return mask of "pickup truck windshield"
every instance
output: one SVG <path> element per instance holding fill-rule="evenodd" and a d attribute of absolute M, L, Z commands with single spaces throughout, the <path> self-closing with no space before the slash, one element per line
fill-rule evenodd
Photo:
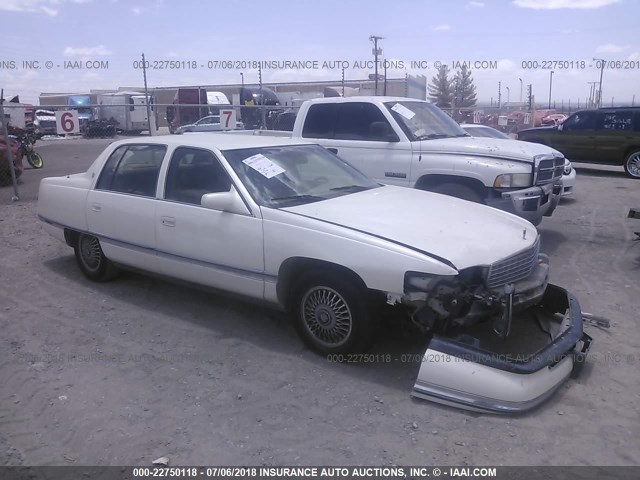
<path fill-rule="evenodd" d="M 263 206 L 278 208 L 309 203 L 328 199 L 378 187 L 380 186 L 320 146 L 314 145 L 291 145 L 289 146 L 265 147 L 236 150 L 227 150 L 222 152 L 229 163 L 257 203 Z"/>
<path fill-rule="evenodd" d="M 385 102 L 385 105 L 411 141 L 425 140 L 443 138 L 464 137 L 469 136 L 454 120 L 436 106 L 430 103 L 414 101 Z"/>

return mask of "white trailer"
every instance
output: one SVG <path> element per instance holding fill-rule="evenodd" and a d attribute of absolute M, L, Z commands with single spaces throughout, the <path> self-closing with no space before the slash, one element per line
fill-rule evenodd
<path fill-rule="evenodd" d="M 139 133 L 144 130 L 149 130 L 149 120 L 147 114 L 147 108 L 145 94 L 138 92 L 115 92 L 98 95 L 98 119 L 107 121 L 112 119 L 118 122 L 117 129 L 123 132 Z M 150 110 L 152 117 L 151 122 L 153 130 L 157 130 L 156 111 L 154 97 L 150 95 Z"/>

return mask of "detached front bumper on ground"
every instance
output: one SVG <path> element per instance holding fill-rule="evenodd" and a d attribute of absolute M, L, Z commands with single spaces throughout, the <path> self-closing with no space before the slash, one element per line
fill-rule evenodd
<path fill-rule="evenodd" d="M 549 398 L 566 379 L 583 364 L 592 340 L 583 330 L 583 321 L 579 303 L 569 292 L 555 285 L 548 285 L 541 303 L 518 314 L 514 321 L 512 334 L 503 341 L 484 329 L 455 338 L 433 335 L 426 350 L 412 394 L 417 397 L 470 410 L 497 413 L 519 413 L 533 409 Z"/>

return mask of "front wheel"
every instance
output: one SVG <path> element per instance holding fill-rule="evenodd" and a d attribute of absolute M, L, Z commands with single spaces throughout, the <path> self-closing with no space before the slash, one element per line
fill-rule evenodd
<path fill-rule="evenodd" d="M 92 281 L 101 282 L 107 281 L 113 279 L 118 274 L 117 269 L 109 259 L 104 255 L 98 239 L 92 235 L 84 234 L 80 234 L 74 249 L 75 257 L 78 265 L 83 274 Z"/>
<path fill-rule="evenodd" d="M 630 153 L 627 157 L 625 161 L 624 166 L 626 173 L 631 177 L 636 179 L 640 179 L 640 150 L 637 150 Z"/>
<path fill-rule="evenodd" d="M 368 346 L 371 338 L 371 317 L 366 302 L 367 291 L 348 279 L 331 272 L 310 274 L 300 279 L 291 311 L 295 316 L 296 329 L 304 341 L 311 349 L 326 354 L 364 351 Z"/>
<path fill-rule="evenodd" d="M 34 151 L 32 152 L 27 154 L 26 156 L 27 160 L 31 167 L 35 169 L 39 169 L 43 167 L 43 159 L 40 154 Z"/>

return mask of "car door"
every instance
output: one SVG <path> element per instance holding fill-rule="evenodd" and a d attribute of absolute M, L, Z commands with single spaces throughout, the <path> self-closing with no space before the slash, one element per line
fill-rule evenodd
<path fill-rule="evenodd" d="M 210 209 L 200 206 L 203 194 L 230 191 L 232 181 L 219 160 L 212 151 L 184 146 L 175 149 L 170 159 L 162 192 L 163 200 L 158 202 L 155 219 L 158 258 L 166 274 L 190 281 L 261 299 L 264 292 L 264 277 L 263 234 L 261 217 L 250 214 L 244 215 Z"/>
<path fill-rule="evenodd" d="M 598 155 L 596 151 L 596 138 L 597 130 L 601 122 L 601 114 L 596 111 L 582 111 L 575 113 L 562 123 L 562 128 L 554 131 L 551 137 L 551 142 L 549 146 L 558 150 L 563 153 L 565 157 L 572 161 L 598 162 Z"/>
<path fill-rule="evenodd" d="M 412 151 L 410 142 L 400 142 L 400 138 L 378 106 L 365 102 L 345 102 L 337 104 L 317 104 L 310 107 L 305 122 L 303 137 L 311 138 L 327 148 L 369 177 L 381 183 L 409 186 Z"/>
<path fill-rule="evenodd" d="M 629 110 L 617 110 L 615 111 L 605 111 L 602 115 L 602 128 L 597 132 L 596 141 L 596 149 L 599 162 L 619 165 L 623 163 L 625 155 L 629 147 L 633 145 L 633 111 Z"/>
<path fill-rule="evenodd" d="M 130 144 L 121 146 L 114 150 L 102 169 L 95 186 L 87 195 L 86 214 L 89 232 L 98 237 L 106 256 L 114 261 L 154 271 L 155 241 L 155 219 L 156 195 L 159 172 L 167 150 L 166 145 L 150 144 Z"/>

